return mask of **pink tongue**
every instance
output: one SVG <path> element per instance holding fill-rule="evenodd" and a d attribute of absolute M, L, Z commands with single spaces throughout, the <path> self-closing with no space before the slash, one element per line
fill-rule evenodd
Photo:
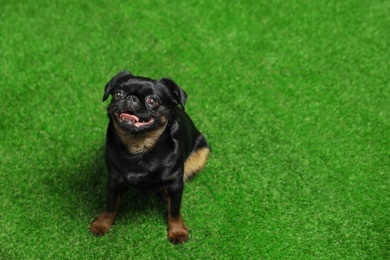
<path fill-rule="evenodd" d="M 133 115 L 128 114 L 124 113 L 120 114 L 121 121 L 122 120 L 131 121 L 135 122 L 139 122 L 139 118 Z"/>

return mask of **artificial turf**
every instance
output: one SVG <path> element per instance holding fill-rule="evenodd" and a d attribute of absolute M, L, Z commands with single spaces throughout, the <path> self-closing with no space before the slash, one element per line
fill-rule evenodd
<path fill-rule="evenodd" d="M 336 259 L 390 259 L 389 186 L 390 162 L 390 69 L 390 28 L 389 1 L 374 0 L 316 1 L 311 0 L 291 1 L 109 1 L 23 1 L 2 1 L 0 16 L 0 87 L 1 91 L 0 114 L 0 259 Z M 204 171 L 186 186 L 182 208 L 183 217 L 190 230 L 190 242 L 175 247 L 166 240 L 166 207 L 156 196 L 145 197 L 129 191 L 124 198 L 115 226 L 107 235 L 96 239 L 88 232 L 89 223 L 104 208 L 106 177 L 103 155 L 106 123 L 106 104 L 101 103 L 105 82 L 124 68 L 135 74 L 154 78 L 171 77 L 189 94 L 187 111 L 213 147 L 213 153 Z"/>

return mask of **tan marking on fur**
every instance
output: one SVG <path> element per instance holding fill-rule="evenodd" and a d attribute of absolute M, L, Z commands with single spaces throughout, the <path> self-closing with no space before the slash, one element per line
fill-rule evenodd
<path fill-rule="evenodd" d="M 128 151 L 133 154 L 144 153 L 152 149 L 157 142 L 159 138 L 164 131 L 166 126 L 166 121 L 167 121 L 165 117 L 161 118 L 162 125 L 155 129 L 146 133 L 140 134 L 132 134 L 128 133 L 121 128 L 115 120 L 113 122 L 116 129 L 121 140 L 125 145 Z"/>
<path fill-rule="evenodd" d="M 197 150 L 190 155 L 185 162 L 184 167 L 184 179 L 185 181 L 194 176 L 203 169 L 206 163 L 208 156 L 210 152 L 209 148 L 205 147 L 206 148 L 201 148 Z"/>
<path fill-rule="evenodd" d="M 181 244 L 188 241 L 189 237 L 188 236 L 188 230 L 184 223 L 182 218 L 181 215 L 175 218 L 169 215 L 168 218 L 168 236 L 170 240 L 173 244 Z"/>
<path fill-rule="evenodd" d="M 90 230 L 93 235 L 98 236 L 105 235 L 103 234 L 107 233 L 112 226 L 115 221 L 117 214 L 120 202 L 120 198 L 118 197 L 115 208 L 114 212 L 110 212 L 106 209 L 97 217 L 95 218 L 90 227 Z"/>

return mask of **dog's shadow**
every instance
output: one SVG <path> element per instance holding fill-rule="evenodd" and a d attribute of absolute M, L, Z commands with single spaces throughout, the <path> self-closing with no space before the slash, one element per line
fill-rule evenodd
<path fill-rule="evenodd" d="M 108 175 L 105 164 L 104 157 L 104 145 L 99 145 L 96 149 L 84 151 L 77 156 L 77 163 L 70 164 L 68 169 L 57 170 L 54 178 L 46 181 L 51 185 L 47 185 L 50 193 L 55 193 L 55 195 L 63 197 L 63 210 L 66 212 L 74 212 L 70 215 L 78 216 L 89 220 L 85 224 L 88 228 L 94 218 L 100 214 L 106 208 L 107 183 Z M 122 195 L 117 218 L 117 222 L 124 219 L 130 223 L 139 223 L 146 216 L 153 218 L 158 218 L 162 221 L 167 221 L 167 213 L 168 215 L 167 203 L 158 194 L 146 195 L 142 195 L 130 189 Z M 61 189 L 57 189 L 56 185 L 61 185 Z M 57 178 L 62 178 L 59 180 L 53 180 Z M 60 190 L 61 194 L 57 194 Z"/>

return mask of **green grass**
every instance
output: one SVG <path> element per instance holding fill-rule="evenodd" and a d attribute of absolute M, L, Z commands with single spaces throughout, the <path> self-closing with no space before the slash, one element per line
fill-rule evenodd
<path fill-rule="evenodd" d="M 0 16 L 0 87 L 2 100 L 0 104 L 0 259 L 357 259 L 390 259 L 390 203 L 389 198 L 390 148 L 390 56 L 389 1 L 376 0 L 286 1 L 117 1 L 25 1 L 2 1 Z M 189 242 L 181 246 L 171 246 L 166 237 L 166 207 L 156 198 L 127 193 L 115 226 L 105 237 L 95 238 L 88 232 L 89 223 L 104 208 L 106 173 L 103 157 L 107 104 L 101 103 L 104 85 L 110 78 L 123 69 L 128 69 L 135 74 L 154 78 L 171 77 L 189 94 L 187 111 L 212 145 L 213 153 L 205 170 L 186 186 L 182 210 L 185 221 L 191 232 Z"/>

